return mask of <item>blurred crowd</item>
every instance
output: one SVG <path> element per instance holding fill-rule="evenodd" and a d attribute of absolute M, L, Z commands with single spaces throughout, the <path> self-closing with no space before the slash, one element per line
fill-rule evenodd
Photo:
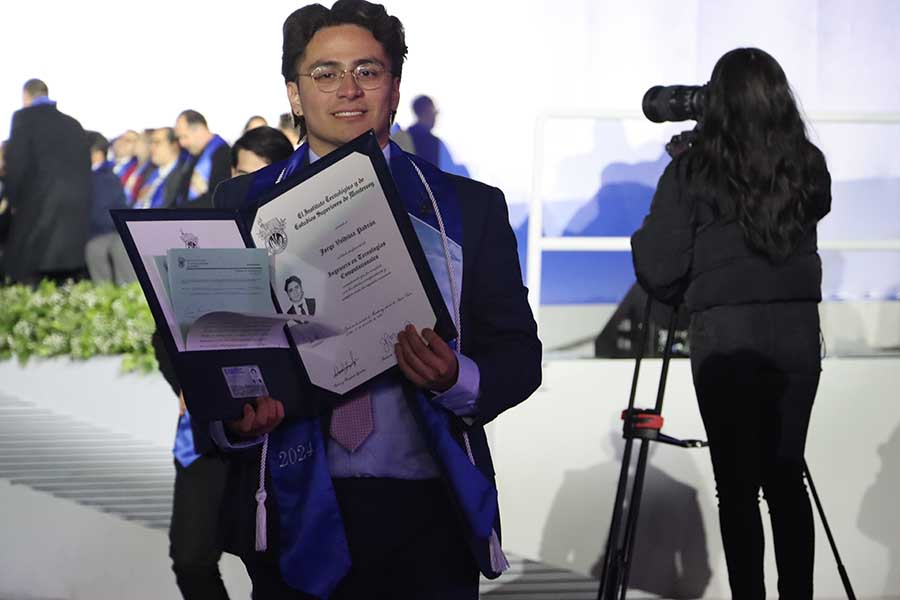
<path fill-rule="evenodd" d="M 210 129 L 204 114 L 190 108 L 179 113 L 171 125 L 126 131 L 110 139 L 97 131 L 85 131 L 77 120 L 59 110 L 50 96 L 47 84 L 34 78 L 23 85 L 22 108 L 13 115 L 9 139 L 0 145 L 0 283 L 18 283 L 34 286 L 45 278 L 59 283 L 90 277 L 93 281 L 123 284 L 136 278 L 109 211 L 116 209 L 209 209 L 216 186 L 229 177 L 250 173 L 289 156 L 303 139 L 302 122 L 289 113 L 281 114 L 274 128 L 260 115 L 248 118 L 240 136 L 232 145 Z M 392 134 L 398 145 L 450 171 L 465 174 L 465 168 L 454 164 L 442 141 L 432 133 L 438 113 L 432 99 L 421 95 L 412 102 L 418 121 L 405 131 L 395 126 Z"/>

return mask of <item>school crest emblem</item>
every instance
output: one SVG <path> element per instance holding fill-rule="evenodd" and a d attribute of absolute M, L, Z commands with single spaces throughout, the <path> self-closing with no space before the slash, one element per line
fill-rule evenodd
<path fill-rule="evenodd" d="M 286 219 L 275 217 L 266 222 L 262 222 L 261 219 L 257 221 L 258 228 L 256 234 L 256 238 L 265 240 L 266 247 L 270 255 L 274 255 L 282 252 L 287 248 L 288 240 L 286 233 Z"/>

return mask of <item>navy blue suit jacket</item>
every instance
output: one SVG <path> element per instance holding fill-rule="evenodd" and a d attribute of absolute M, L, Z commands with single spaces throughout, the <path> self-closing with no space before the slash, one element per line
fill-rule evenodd
<path fill-rule="evenodd" d="M 528 398 L 540 386 L 542 349 L 522 278 L 515 237 L 509 222 L 506 203 L 501 190 L 466 178 L 445 174 L 454 185 L 460 205 L 463 235 L 463 269 L 460 314 L 463 343 L 461 352 L 477 364 L 480 372 L 480 388 L 477 418 L 469 425 L 461 419 L 454 419 L 454 435 L 462 446 L 462 432 L 467 431 L 476 466 L 490 479 L 494 480 L 494 470 L 483 426 L 503 412 Z M 248 191 L 256 177 L 274 178 L 284 167 L 286 161 L 273 164 L 260 171 L 228 180 L 217 186 L 213 200 L 213 207 L 234 209 L 246 207 Z M 391 144 L 391 171 L 408 168 L 409 157 L 398 145 Z M 329 416 L 325 415 L 323 426 L 327 431 Z M 419 192 L 400 189 L 402 195 Z"/>

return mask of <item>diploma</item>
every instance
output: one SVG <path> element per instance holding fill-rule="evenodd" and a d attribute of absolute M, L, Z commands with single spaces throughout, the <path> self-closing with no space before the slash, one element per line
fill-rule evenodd
<path fill-rule="evenodd" d="M 394 350 L 395 335 L 409 324 L 434 330 L 440 317 L 446 323 L 449 316 L 425 261 L 402 202 L 388 174 L 380 148 L 365 136 L 356 142 L 357 146 L 368 143 L 368 153 L 353 149 L 354 142 L 326 158 L 326 167 L 284 190 L 276 188 L 273 195 L 257 209 L 250 233 L 256 246 L 268 248 L 272 255 L 274 296 L 281 312 L 299 315 L 289 331 L 312 383 L 337 394 L 345 393 L 396 365 Z M 413 259 L 417 253 L 420 265 Z"/>
<path fill-rule="evenodd" d="M 203 420 L 239 418 L 246 400 L 265 393 L 284 401 L 287 415 L 313 415 L 320 398 L 347 393 L 396 365 L 394 350 L 396 334 L 408 325 L 433 329 L 447 340 L 457 333 L 373 133 L 369 132 L 279 184 L 247 210 L 117 210 L 111 211 L 166 347 L 171 356 L 190 411 Z"/>

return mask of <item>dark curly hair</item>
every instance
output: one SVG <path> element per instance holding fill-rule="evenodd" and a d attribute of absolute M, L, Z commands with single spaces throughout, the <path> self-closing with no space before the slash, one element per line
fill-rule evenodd
<path fill-rule="evenodd" d="M 403 25 L 397 17 L 388 14 L 383 5 L 360 0 L 339 0 L 329 9 L 319 4 L 307 5 L 293 12 L 285 21 L 283 27 L 282 74 L 286 83 L 297 81 L 297 65 L 302 60 L 306 47 L 317 31 L 326 27 L 349 24 L 358 26 L 370 31 L 372 35 L 383 47 L 391 62 L 390 71 L 395 77 L 400 78 L 407 50 Z M 304 117 L 294 115 L 295 125 L 305 129 Z"/>
<path fill-rule="evenodd" d="M 830 179 L 823 154 L 809 139 L 794 97 L 783 70 L 772 56 L 758 48 L 738 48 L 723 55 L 715 65 L 707 90 L 707 99 L 697 141 L 685 157 L 692 186 L 700 198 L 709 202 L 719 216 L 736 220 L 742 228 L 746 242 L 753 249 L 776 263 L 785 260 L 830 207 Z"/>

